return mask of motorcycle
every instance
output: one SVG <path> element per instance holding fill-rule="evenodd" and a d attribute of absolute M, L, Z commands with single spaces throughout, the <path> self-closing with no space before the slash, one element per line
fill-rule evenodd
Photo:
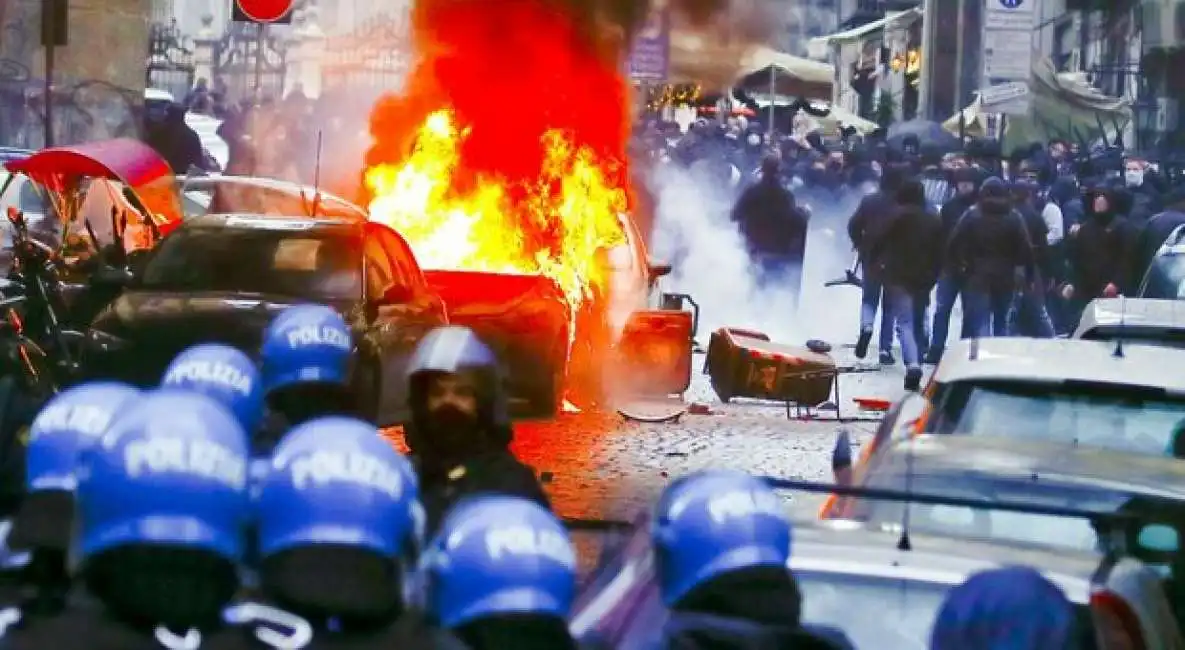
<path fill-rule="evenodd" d="M 22 334 L 39 346 L 49 360 L 55 386 L 67 385 L 78 372 L 77 362 L 79 347 L 84 337 L 82 333 L 65 329 L 62 320 L 67 310 L 61 291 L 62 284 L 59 273 L 64 264 L 60 254 L 52 247 L 30 236 L 28 226 L 21 211 L 10 207 L 7 215 L 13 231 L 13 262 L 8 279 L 16 293 L 22 297 L 23 315 Z"/>

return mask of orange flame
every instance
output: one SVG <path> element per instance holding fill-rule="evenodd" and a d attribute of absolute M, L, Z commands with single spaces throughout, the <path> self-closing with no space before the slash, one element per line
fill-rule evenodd
<path fill-rule="evenodd" d="M 558 130 L 546 130 L 540 143 L 545 155 L 537 182 L 527 187 L 514 187 L 508 179 L 491 174 L 480 175 L 461 192 L 458 180 L 461 147 L 472 131 L 458 124 L 451 109 L 439 109 L 422 123 L 410 154 L 402 162 L 377 164 L 366 171 L 365 182 L 372 199 L 369 206 L 371 219 L 392 227 L 405 237 L 424 268 L 433 269 L 540 274 L 554 280 L 574 312 L 594 290 L 603 289 L 606 281 L 601 252 L 626 242 L 620 216 L 627 208 L 627 191 L 611 184 L 614 163 L 600 160 L 589 148 L 576 146 L 568 135 Z M 533 237 L 528 233 L 545 233 L 547 237 Z"/>

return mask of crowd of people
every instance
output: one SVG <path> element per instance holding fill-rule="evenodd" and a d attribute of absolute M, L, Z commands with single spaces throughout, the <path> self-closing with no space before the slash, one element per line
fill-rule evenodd
<path fill-rule="evenodd" d="M 1072 332 L 1091 299 L 1135 294 L 1155 253 L 1173 229 L 1185 222 L 1185 193 L 1153 164 L 1114 147 L 1085 151 L 1064 140 L 1035 145 L 1002 155 L 994 141 L 970 140 L 956 151 L 937 149 L 913 134 L 898 138 L 845 138 L 829 143 L 816 133 L 770 137 L 760 126 L 734 119 L 723 123 L 701 119 L 684 134 L 675 125 L 651 124 L 642 131 L 639 148 L 658 164 L 680 165 L 734 191 L 733 217 L 757 269 L 774 270 L 775 281 L 797 283 L 800 276 L 783 271 L 802 266 L 808 230 L 816 230 L 816 221 L 835 231 L 844 231 L 862 270 L 862 302 L 856 354 L 866 357 L 879 321 L 879 361 L 894 365 L 893 338 L 896 332 L 907 373 L 904 387 L 917 390 L 923 365 L 940 361 L 957 300 L 962 304 L 962 336 L 1065 336 Z"/>

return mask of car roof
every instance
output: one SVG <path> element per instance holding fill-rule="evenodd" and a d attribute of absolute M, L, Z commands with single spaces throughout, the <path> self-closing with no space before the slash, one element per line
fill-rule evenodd
<path fill-rule="evenodd" d="M 360 232 L 365 222 L 337 217 L 282 216 L 266 214 L 211 214 L 196 216 L 185 220 L 181 225 L 181 229 L 206 229 L 210 228 L 275 231 L 324 231 Z"/>
<path fill-rule="evenodd" d="M 976 540 L 910 532 L 910 550 L 898 549 L 900 535 L 856 520 L 795 521 L 793 549 L 790 565 L 792 570 L 851 574 L 917 581 L 956 586 L 977 572 L 1003 566 L 1018 565 L 1032 566 L 1062 588 L 1071 600 L 1082 604 L 1089 599 L 1092 579 L 1099 567 L 1101 555 L 1091 552 L 1024 546 L 989 540 Z"/>
<path fill-rule="evenodd" d="M 1123 355 L 1115 355 L 1116 343 L 1075 339 L 999 338 L 961 340 L 950 347 L 934 372 L 933 380 L 942 383 L 1008 380 L 1033 383 L 1057 383 L 1072 381 L 1158 388 L 1174 393 L 1185 393 L 1185 374 L 1179 371 L 1185 364 L 1185 350 L 1145 345 L 1124 345 Z"/>
<path fill-rule="evenodd" d="M 920 434 L 909 439 L 897 440 L 885 447 L 877 466 L 878 473 L 910 473 L 917 476 L 990 476 L 1001 481 L 1018 480 L 1035 490 L 1042 484 L 1062 488 L 1071 486 L 1125 494 L 1185 502 L 1185 461 L 1167 456 L 1128 454 L 1111 449 L 1081 446 L 1064 443 L 993 436 L 971 436 L 947 434 Z"/>
<path fill-rule="evenodd" d="M 1090 302 L 1085 309 L 1075 336 L 1077 337 L 1096 328 L 1114 329 L 1121 327 L 1134 329 L 1185 330 L 1185 301 L 1141 298 L 1100 298 Z"/>

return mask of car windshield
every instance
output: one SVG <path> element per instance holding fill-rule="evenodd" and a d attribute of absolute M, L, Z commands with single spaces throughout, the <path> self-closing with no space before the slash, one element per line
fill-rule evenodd
<path fill-rule="evenodd" d="M 841 629 L 856 648 L 891 648 L 903 650 L 923 650 L 928 647 L 931 628 L 948 589 L 947 585 L 903 579 L 890 579 L 860 575 L 796 570 L 795 575 L 803 595 L 803 620 L 809 624 Z"/>
<path fill-rule="evenodd" d="M 1012 382 L 958 382 L 947 387 L 948 394 L 941 399 L 941 412 L 928 420 L 927 432 L 966 434 L 1050 441 L 1061 441 L 1146 455 L 1165 455 L 1171 451 L 1173 438 L 1178 425 L 1185 422 L 1185 399 L 1166 395 L 1164 391 L 1112 384 L 1073 385 Z"/>
<path fill-rule="evenodd" d="M 1185 298 L 1185 254 L 1171 252 L 1154 258 L 1149 268 L 1140 292 L 1140 297 L 1144 298 L 1177 300 Z"/>
<path fill-rule="evenodd" d="M 1119 338 L 1126 342 L 1132 342 L 1181 349 L 1185 349 L 1185 328 L 1142 327 L 1129 325 L 1124 327 L 1114 326 L 1102 326 L 1093 328 L 1083 333 L 1081 339 L 1088 340 L 1113 341 Z"/>
<path fill-rule="evenodd" d="M 854 506 L 853 517 L 864 520 L 883 530 L 899 532 L 908 515 L 910 530 L 933 535 L 998 541 L 1092 552 L 1100 551 L 1104 544 L 1091 521 L 1085 518 L 1012 511 L 957 505 L 894 502 L 881 500 L 858 500 Z M 1037 491 L 1026 481 L 966 474 L 956 477 L 949 473 L 938 473 L 930 475 L 882 473 L 873 476 L 869 483 L 872 487 L 971 499 L 988 503 L 995 501 L 1038 507 L 1074 509 L 1082 511 L 1110 513 L 1133 507 L 1131 499 L 1126 495 L 1112 491 L 1083 488 L 1060 488 L 1050 483 L 1043 483 Z"/>
<path fill-rule="evenodd" d="M 242 293 L 266 293 L 309 298 L 348 299 L 361 295 L 361 261 L 359 240 L 344 233 L 316 233 L 267 229 L 194 228 L 180 230 L 165 239 L 149 260 L 141 277 L 140 286 L 146 289 L 173 291 L 220 291 Z"/>

